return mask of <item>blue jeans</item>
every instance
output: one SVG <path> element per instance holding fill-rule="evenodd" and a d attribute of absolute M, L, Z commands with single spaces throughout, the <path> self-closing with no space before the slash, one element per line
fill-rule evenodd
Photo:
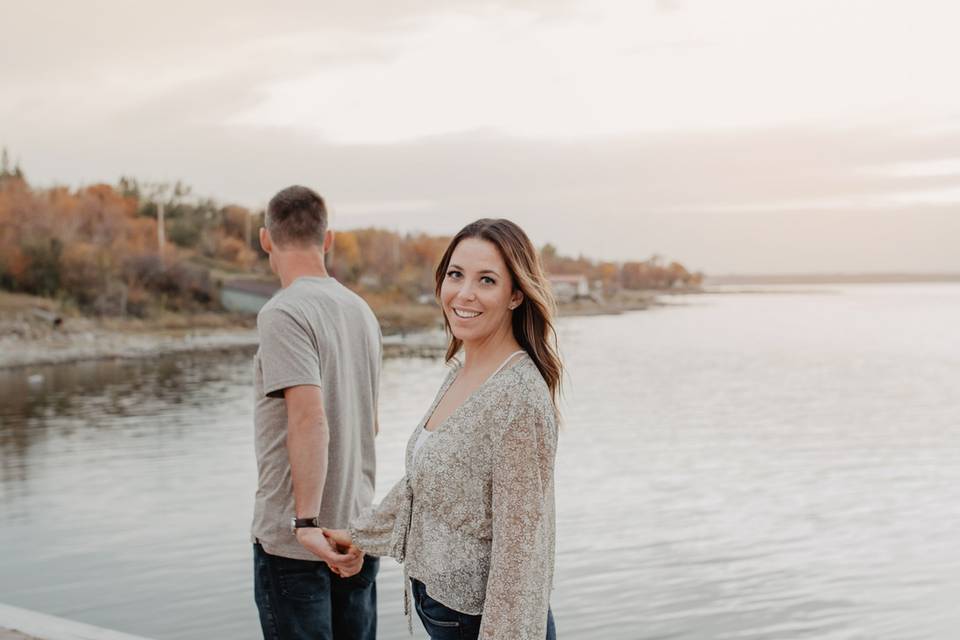
<path fill-rule="evenodd" d="M 375 640 L 377 615 L 376 580 L 380 559 L 366 555 L 361 572 L 349 578 L 342 578 L 333 573 L 324 562 L 284 558 L 266 553 L 260 544 L 254 544 L 254 569 L 255 597 L 265 640 Z"/>
<path fill-rule="evenodd" d="M 412 590 L 415 609 L 423 624 L 431 640 L 474 640 L 478 638 L 482 616 L 465 614 L 449 608 L 429 596 L 426 592 L 425 586 L 418 580 L 412 579 Z M 548 607 L 547 620 L 546 640 L 556 640 L 556 631 L 552 611 Z"/>

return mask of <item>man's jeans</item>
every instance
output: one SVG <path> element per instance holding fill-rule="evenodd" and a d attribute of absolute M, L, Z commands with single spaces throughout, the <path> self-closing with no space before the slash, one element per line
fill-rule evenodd
<path fill-rule="evenodd" d="M 344 579 L 331 572 L 324 562 L 293 559 L 270 555 L 258 544 L 254 544 L 254 567 L 255 597 L 265 640 L 376 640 L 376 578 L 380 558 L 366 556 L 360 573 Z"/>
<path fill-rule="evenodd" d="M 412 579 L 412 591 L 415 608 L 431 640 L 475 640 L 479 635 L 482 616 L 465 614 L 449 608 L 429 596 L 426 592 L 425 586 L 420 581 Z M 556 640 L 556 631 L 552 611 L 548 608 L 547 621 L 546 640 Z"/>

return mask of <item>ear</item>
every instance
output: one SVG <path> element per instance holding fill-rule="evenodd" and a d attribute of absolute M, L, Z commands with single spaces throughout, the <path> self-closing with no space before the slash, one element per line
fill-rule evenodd
<path fill-rule="evenodd" d="M 330 229 L 325 231 L 323 245 L 322 249 L 324 254 L 328 253 L 333 246 L 334 240 L 334 231 Z"/>
<path fill-rule="evenodd" d="M 272 251 L 272 242 L 268 230 L 264 227 L 259 228 L 259 239 L 260 245 L 264 252 L 270 254 Z"/>
<path fill-rule="evenodd" d="M 520 306 L 524 299 L 524 295 L 521 289 L 514 289 L 511 296 L 510 307 L 513 310 Z"/>

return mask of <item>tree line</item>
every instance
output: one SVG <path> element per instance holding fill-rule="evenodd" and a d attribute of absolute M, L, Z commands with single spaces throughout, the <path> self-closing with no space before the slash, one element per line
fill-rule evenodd
<path fill-rule="evenodd" d="M 256 236 L 263 223 L 263 212 L 193 196 L 189 188 L 181 184 L 142 183 L 132 178 L 122 178 L 117 185 L 98 184 L 72 189 L 66 187 L 32 188 L 19 166 L 10 168 L 5 151 L 0 164 L 0 288 L 58 299 L 88 314 L 149 316 L 162 311 L 218 310 L 218 281 L 237 277 L 269 277 L 269 268 Z M 352 289 L 394 302 L 410 302 L 430 298 L 434 269 L 449 238 L 418 233 L 402 234 L 383 229 L 369 228 L 336 232 L 333 252 L 328 256 L 330 272 Z M 623 289 L 663 289 L 699 286 L 703 275 L 689 272 L 683 265 L 654 257 L 645 261 L 609 262 L 561 256 L 551 244 L 542 247 L 542 256 L 549 274 L 585 276 L 596 295 L 610 296 Z"/>

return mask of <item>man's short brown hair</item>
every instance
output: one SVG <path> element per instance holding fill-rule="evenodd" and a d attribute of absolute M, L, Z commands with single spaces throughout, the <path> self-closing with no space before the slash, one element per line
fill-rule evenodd
<path fill-rule="evenodd" d="M 327 227 L 327 212 L 323 198 L 313 190 L 304 186 L 294 185 L 281 190 L 269 202 L 266 214 L 266 225 L 272 241 L 281 246 L 293 245 L 297 246 L 322 245 Z"/>

